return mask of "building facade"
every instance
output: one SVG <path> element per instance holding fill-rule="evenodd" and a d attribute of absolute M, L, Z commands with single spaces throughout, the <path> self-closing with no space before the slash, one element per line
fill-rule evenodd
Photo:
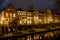
<path fill-rule="evenodd" d="M 36 10 L 32 12 L 23 11 L 17 10 L 16 10 L 12 4 L 10 4 L 1 12 L 2 14 L 2 18 L 3 22 L 1 22 L 5 25 L 7 25 L 11 22 L 16 18 L 18 18 L 18 24 L 21 25 L 33 25 L 42 24 L 49 23 L 53 23 L 54 18 L 58 17 L 57 16 L 53 16 L 51 10 L 49 9 L 45 9 L 47 10 L 43 13 L 41 13 Z M 57 20 L 59 19 L 60 22 L 59 16 L 58 19 L 54 19 Z"/>

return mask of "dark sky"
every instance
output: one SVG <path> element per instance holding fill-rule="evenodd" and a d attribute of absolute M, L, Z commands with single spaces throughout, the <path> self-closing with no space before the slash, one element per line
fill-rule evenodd
<path fill-rule="evenodd" d="M 2 6 L 5 7 L 5 4 L 7 4 L 11 2 L 17 10 L 18 8 L 22 8 L 23 9 L 26 10 L 27 8 L 29 8 L 30 5 L 33 5 L 34 6 L 34 8 L 37 8 L 37 9 L 41 10 L 41 11 L 44 10 L 45 8 L 55 9 L 55 3 L 56 3 L 56 0 L 4 0 L 4 1 L 2 0 L 3 1 L 3 5 Z M 5 1 L 5 2 L 4 2 Z M 1 5 L 0 5 L 1 6 Z"/>
<path fill-rule="evenodd" d="M 44 10 L 46 8 L 55 9 L 55 6 L 56 0 L 11 0 L 11 3 L 14 4 L 15 8 L 18 8 L 16 9 L 21 8 L 26 10 L 30 5 L 33 5 L 35 9 L 36 8 L 40 10 Z"/>
<path fill-rule="evenodd" d="M 0 10 L 1 10 L 7 6 L 10 1 L 11 0 L 0 0 Z"/>

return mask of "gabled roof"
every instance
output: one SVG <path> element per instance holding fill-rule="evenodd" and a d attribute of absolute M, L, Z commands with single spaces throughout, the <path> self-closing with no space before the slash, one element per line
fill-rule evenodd
<path fill-rule="evenodd" d="M 8 7 L 14 8 L 13 4 L 9 3 L 11 4 L 8 4 L 6 8 L 10 8 Z"/>
<path fill-rule="evenodd" d="M 9 9 L 9 8 L 12 9 L 14 9 L 16 12 L 15 6 L 14 8 L 13 4 L 9 3 L 11 4 L 8 4 L 6 8 L 4 9 L 5 11 Z M 13 10 L 11 10 L 11 11 L 12 11 Z"/>

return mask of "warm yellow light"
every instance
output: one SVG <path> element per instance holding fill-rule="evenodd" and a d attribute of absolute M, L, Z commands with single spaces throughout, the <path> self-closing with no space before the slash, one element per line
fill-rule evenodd
<path fill-rule="evenodd" d="M 8 13 L 6 13 L 6 17 L 8 17 Z"/>
<path fill-rule="evenodd" d="M 3 24 L 4 18 L 3 16 L 0 23 Z"/>
<path fill-rule="evenodd" d="M 43 20 L 40 19 L 39 21 L 41 22 Z"/>
<path fill-rule="evenodd" d="M 16 17 L 16 14 L 13 14 L 13 17 Z"/>
<path fill-rule="evenodd" d="M 34 16 L 34 19 L 39 19 L 39 17 L 38 16 Z"/>
<path fill-rule="evenodd" d="M 27 20 L 27 24 L 31 24 L 32 22 L 32 20 Z"/>
<path fill-rule="evenodd" d="M 20 19 L 20 24 L 22 24 L 22 21 Z"/>
<path fill-rule="evenodd" d="M 0 22 L 2 26 L 3 22 L 3 21 Z"/>
<path fill-rule="evenodd" d="M 4 17 L 2 17 L 2 22 L 4 19 Z"/>
<path fill-rule="evenodd" d="M 12 13 L 10 13 L 10 17 L 12 17 Z"/>

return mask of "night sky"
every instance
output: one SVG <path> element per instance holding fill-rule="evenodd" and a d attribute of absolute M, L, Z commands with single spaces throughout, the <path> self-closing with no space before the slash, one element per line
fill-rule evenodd
<path fill-rule="evenodd" d="M 33 7 L 38 9 L 42 11 L 46 8 L 55 9 L 55 6 L 56 0 L 5 0 L 3 7 L 5 7 L 6 4 L 11 3 L 13 4 L 16 9 L 21 8 L 24 10 L 27 10 L 25 9 L 29 8 L 30 5 L 33 5 Z M 2 0 L 2 1 L 3 1 L 4 0 Z M 1 8 L 1 7 L 0 6 L 0 8 Z"/>
<path fill-rule="evenodd" d="M 15 8 L 18 8 L 16 9 L 21 8 L 27 10 L 25 9 L 29 8 L 30 4 L 31 5 L 35 6 L 33 7 L 36 8 L 42 11 L 46 8 L 55 9 L 55 6 L 56 0 L 11 0 L 11 3 L 14 4 Z"/>

